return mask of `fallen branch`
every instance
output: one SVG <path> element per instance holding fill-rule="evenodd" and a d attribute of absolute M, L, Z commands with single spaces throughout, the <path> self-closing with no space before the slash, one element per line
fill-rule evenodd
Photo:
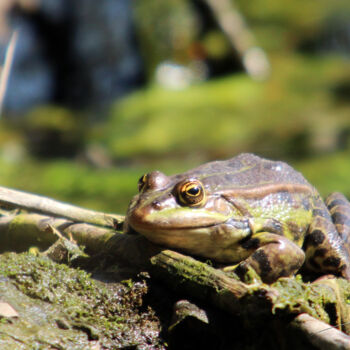
<path fill-rule="evenodd" d="M 209 301 L 215 306 L 235 315 L 239 314 L 257 317 L 261 315 L 270 316 L 275 314 L 296 315 L 306 313 L 320 320 L 328 323 L 332 321 L 340 328 L 348 321 L 350 306 L 346 305 L 344 309 L 338 306 L 346 303 L 347 295 L 340 295 L 339 290 L 350 290 L 350 283 L 342 279 L 331 278 L 322 280 L 316 283 L 304 283 L 296 278 L 283 278 L 271 285 L 257 283 L 248 285 L 228 276 L 222 271 L 192 258 L 170 250 L 165 250 L 151 258 L 152 270 L 153 275 L 166 283 L 173 289 L 179 288 L 192 296 L 205 301 Z M 333 309 L 330 316 L 326 310 Z"/>
<path fill-rule="evenodd" d="M 52 231 L 51 227 L 58 230 L 65 237 L 72 240 L 85 247 L 90 254 L 94 254 L 104 250 L 109 239 L 115 235 L 114 229 L 105 227 L 101 227 L 86 223 L 78 223 L 62 218 L 52 217 L 46 215 L 16 212 L 12 212 L 6 213 L 4 210 L 0 219 L 0 243 L 1 251 L 25 251 L 31 246 L 36 246 L 40 249 L 45 249 L 54 243 L 59 238 Z"/>
<path fill-rule="evenodd" d="M 28 211 L 43 214 L 64 218 L 77 222 L 81 222 L 108 227 L 115 228 L 116 224 L 121 222 L 124 220 L 124 216 L 113 214 L 108 214 L 82 208 L 58 201 L 46 197 L 15 190 L 9 189 L 5 187 L 0 187 L 0 207 L 2 206 L 7 208 L 18 209 L 24 209 Z"/>
<path fill-rule="evenodd" d="M 291 325 L 302 331 L 305 336 L 312 345 L 316 347 L 316 349 L 327 350 L 350 350 L 350 337 L 344 333 L 333 327 L 331 327 L 327 324 L 321 321 L 314 318 L 307 314 L 302 314 L 295 318 Z"/>
<path fill-rule="evenodd" d="M 180 284 L 182 289 L 191 295 L 203 300 L 210 301 L 214 304 L 235 314 L 240 311 L 239 301 L 249 292 L 249 286 L 241 282 L 228 277 L 224 272 L 192 258 L 170 250 L 164 250 L 151 258 L 152 270 L 153 275 L 167 283 L 172 288 L 178 288 Z M 274 295 L 269 295 L 270 290 L 269 286 L 265 285 L 264 289 L 267 300 Z"/>

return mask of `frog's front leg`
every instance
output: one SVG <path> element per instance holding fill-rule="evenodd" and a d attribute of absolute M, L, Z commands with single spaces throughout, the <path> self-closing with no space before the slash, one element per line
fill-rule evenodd
<path fill-rule="evenodd" d="M 239 263 L 233 270 L 243 279 L 249 268 L 253 268 L 265 283 L 271 283 L 275 281 L 280 277 L 285 277 L 290 276 L 296 273 L 304 263 L 305 257 L 304 251 L 294 243 L 285 237 L 280 235 L 268 232 L 261 232 L 254 234 L 247 240 L 243 240 L 240 244 L 243 249 L 252 250 L 252 254 L 246 259 Z"/>

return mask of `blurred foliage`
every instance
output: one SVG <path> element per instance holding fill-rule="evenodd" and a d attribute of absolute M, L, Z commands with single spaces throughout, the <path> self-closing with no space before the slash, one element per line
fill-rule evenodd
<path fill-rule="evenodd" d="M 180 63 L 186 63 L 188 52 L 188 48 L 198 33 L 199 28 L 199 24 L 195 15 L 191 8 L 188 0 L 148 1 L 137 0 L 133 4 L 136 29 L 138 33 L 139 41 L 149 76 L 152 76 L 154 70 L 159 62 L 163 60 L 174 59 Z"/>
<path fill-rule="evenodd" d="M 56 106 L 40 106 L 30 111 L 24 120 L 24 123 L 20 126 L 23 130 L 27 141 L 27 146 L 32 154 L 41 157 L 71 156 L 77 153 L 84 143 L 85 125 L 79 114 L 62 107 Z"/>
<path fill-rule="evenodd" d="M 305 160 L 296 164 L 305 177 L 325 196 L 332 192 L 336 191 L 343 192 L 350 200 L 349 170 L 350 172 L 350 152 L 349 150 L 345 152 L 340 152 L 314 157 L 311 159 Z"/>
<path fill-rule="evenodd" d="M 106 144 L 113 156 L 120 159 L 153 156 L 165 156 L 169 154 L 181 156 L 185 154 L 203 152 L 209 159 L 217 156 L 226 157 L 241 151 L 252 151 L 276 157 L 293 157 L 305 155 L 325 149 L 334 151 L 338 146 L 337 136 L 342 130 L 350 127 L 350 104 L 340 104 L 333 90 L 342 80 L 350 79 L 348 62 L 341 58 L 333 57 L 316 58 L 299 55 L 275 55 L 272 62 L 273 70 L 271 78 L 265 83 L 253 81 L 245 75 L 238 75 L 193 86 L 187 89 L 179 91 L 164 90 L 156 85 L 138 92 L 121 102 L 117 102 L 113 108 L 104 133 Z"/>
<path fill-rule="evenodd" d="M 270 53 L 274 51 L 282 51 L 289 52 L 297 50 L 306 42 L 317 40 L 324 35 L 325 28 L 330 31 L 340 23 L 343 23 L 345 31 L 350 19 L 350 4 L 348 0 L 339 0 L 335 1 L 321 0 L 317 1 L 311 0 L 289 0 L 285 1 L 271 0 L 258 0 L 254 1 L 236 0 L 230 0 L 233 4 L 243 15 L 249 27 L 254 33 L 258 45 L 262 47 Z M 195 10 L 193 3 L 201 1 L 195 0 L 172 0 L 164 2 L 156 0 L 137 0 L 133 3 L 134 15 L 139 41 L 150 77 L 158 63 L 164 60 L 172 60 L 179 63 L 188 63 L 191 43 L 198 38 L 204 25 Z M 338 38 L 334 40 L 342 40 Z"/>
<path fill-rule="evenodd" d="M 0 159 L 0 184 L 26 191 L 44 195 L 85 207 L 103 211 L 124 214 L 131 197 L 137 193 L 137 181 L 142 174 L 155 169 L 154 166 L 141 165 L 130 167 L 110 169 L 98 169 L 72 161 L 65 160 L 45 162 L 45 163 L 32 160 L 27 160 L 21 163 L 9 163 Z M 324 197 L 333 191 L 341 191 L 350 199 L 350 189 L 348 177 L 350 170 L 350 151 L 322 155 L 301 161 L 290 162 L 297 170 L 301 171 L 304 175 L 320 192 Z M 201 163 L 201 159 L 193 160 L 186 159 L 181 162 L 171 161 L 160 163 L 155 167 L 169 175 L 186 170 Z"/>
<path fill-rule="evenodd" d="M 0 166 L 2 170 L 0 174 L 0 184 L 5 185 L 9 187 L 47 196 L 74 204 L 97 210 L 113 212 L 124 212 L 128 201 L 137 190 L 137 181 L 145 169 L 120 169 L 110 170 L 94 169 L 88 166 L 73 161 L 65 160 L 61 160 L 46 162 L 42 162 L 30 160 L 25 160 L 21 163 L 9 163 L 5 161 L 0 161 Z"/>
<path fill-rule="evenodd" d="M 350 3 L 346 0 L 341 0 L 333 2 L 326 0 L 321 0 L 317 1 L 309 0 L 304 1 L 300 0 L 288 0 L 283 2 L 274 0 L 257 0 L 252 2 L 241 0 L 235 0 L 239 8 L 245 15 L 249 24 L 260 40 L 264 48 L 268 49 L 277 47 L 276 42 L 280 48 L 295 48 L 297 44 L 309 37 L 317 35 L 322 29 L 326 22 L 332 18 L 343 17 L 344 13 L 349 18 Z M 277 42 L 271 39 L 270 34 L 277 34 Z"/>

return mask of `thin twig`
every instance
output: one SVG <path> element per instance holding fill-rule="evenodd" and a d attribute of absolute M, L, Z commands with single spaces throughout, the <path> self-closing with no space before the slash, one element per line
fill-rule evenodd
<path fill-rule="evenodd" d="M 42 214 L 51 215 L 55 217 L 61 217 L 77 222 L 83 222 L 101 226 L 115 228 L 116 223 L 123 221 L 124 216 L 113 214 L 109 214 L 86 209 L 51 199 L 46 197 L 15 190 L 0 186 L 0 205 L 6 206 L 14 209 L 19 208 L 24 209 L 30 212 L 34 212 Z"/>
<path fill-rule="evenodd" d="M 18 30 L 15 30 L 12 35 L 7 48 L 3 68 L 1 72 L 0 81 L 0 117 L 1 117 L 3 109 L 4 101 L 6 94 L 8 83 L 12 65 L 14 60 L 14 56 L 16 45 L 18 38 Z"/>
<path fill-rule="evenodd" d="M 233 0 L 203 0 L 211 10 L 219 26 L 231 45 L 233 49 L 238 55 L 246 72 L 254 79 L 261 80 L 268 78 L 270 71 L 270 65 L 266 54 L 264 50 L 257 46 L 254 35 L 245 22 L 243 17 L 236 7 Z"/>

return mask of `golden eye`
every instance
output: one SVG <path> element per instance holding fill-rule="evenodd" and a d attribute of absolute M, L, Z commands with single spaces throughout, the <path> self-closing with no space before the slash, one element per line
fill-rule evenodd
<path fill-rule="evenodd" d="M 142 175 L 138 181 L 138 191 L 141 192 L 144 190 L 147 183 L 148 174 L 143 174 L 145 175 Z"/>
<path fill-rule="evenodd" d="M 178 194 L 178 200 L 179 200 L 181 204 L 187 205 L 191 207 L 199 207 L 204 205 L 206 200 L 205 192 L 203 186 L 199 180 L 189 180 L 179 184 L 177 188 Z"/>

